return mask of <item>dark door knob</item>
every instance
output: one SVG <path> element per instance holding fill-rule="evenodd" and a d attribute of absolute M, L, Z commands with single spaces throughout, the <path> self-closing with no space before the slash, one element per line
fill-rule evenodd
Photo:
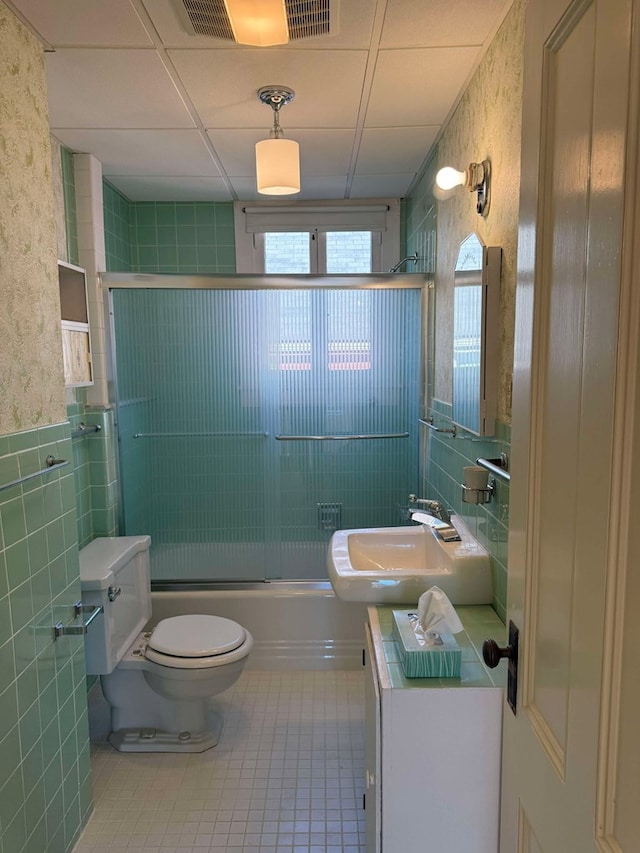
<path fill-rule="evenodd" d="M 496 668 L 503 657 L 513 661 L 515 651 L 514 647 L 510 645 L 501 648 L 494 639 L 487 639 L 483 642 L 482 651 L 483 657 L 485 664 L 490 668 Z"/>
<path fill-rule="evenodd" d="M 507 682 L 507 701 L 515 715 L 517 703 L 517 675 L 518 663 L 519 631 L 513 622 L 509 620 L 508 631 L 508 644 L 502 648 L 494 639 L 486 639 L 483 644 L 482 649 L 483 660 L 489 668 L 496 668 L 503 657 L 508 661 Z"/>

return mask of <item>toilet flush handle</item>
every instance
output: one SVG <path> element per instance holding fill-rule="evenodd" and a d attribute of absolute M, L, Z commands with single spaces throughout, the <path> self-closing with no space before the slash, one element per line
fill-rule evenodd
<path fill-rule="evenodd" d="M 121 594 L 121 587 L 109 586 L 108 591 L 108 600 L 113 603 L 117 597 Z"/>

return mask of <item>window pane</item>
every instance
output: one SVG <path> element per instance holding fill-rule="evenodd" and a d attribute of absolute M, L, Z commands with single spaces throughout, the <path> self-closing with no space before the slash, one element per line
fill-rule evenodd
<path fill-rule="evenodd" d="M 370 324 L 370 311 L 371 291 L 328 291 L 327 296 L 327 366 L 329 370 L 370 370 L 371 329 Z"/>
<path fill-rule="evenodd" d="M 342 231 L 340 232 L 326 232 L 326 270 L 328 274 L 371 273 L 371 231 L 358 231 L 348 232 Z"/>
<path fill-rule="evenodd" d="M 284 371 L 297 371 L 312 370 L 312 334 L 311 291 L 283 291 L 279 292 L 280 334 L 278 345 L 277 369 Z"/>
<path fill-rule="evenodd" d="M 306 232 L 270 232 L 264 234 L 265 258 L 265 272 L 269 274 L 310 274 L 310 234 Z"/>

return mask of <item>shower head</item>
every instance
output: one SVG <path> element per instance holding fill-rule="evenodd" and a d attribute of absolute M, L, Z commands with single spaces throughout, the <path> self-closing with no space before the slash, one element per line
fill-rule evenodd
<path fill-rule="evenodd" d="M 411 255 L 404 258 L 398 261 L 393 267 L 389 269 L 389 273 L 393 273 L 397 272 L 402 265 L 407 262 L 412 261 L 414 265 L 417 264 L 418 259 L 418 255 L 417 251 Z"/>

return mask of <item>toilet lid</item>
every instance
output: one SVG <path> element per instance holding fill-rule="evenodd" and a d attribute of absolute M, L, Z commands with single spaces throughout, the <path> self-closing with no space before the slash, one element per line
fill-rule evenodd
<path fill-rule="evenodd" d="M 184 615 L 161 620 L 153 631 L 147 644 L 150 648 L 163 654 L 187 658 L 208 657 L 229 652 L 239 647 L 245 641 L 246 633 L 242 626 L 235 622 L 226 618 L 206 615 Z"/>

